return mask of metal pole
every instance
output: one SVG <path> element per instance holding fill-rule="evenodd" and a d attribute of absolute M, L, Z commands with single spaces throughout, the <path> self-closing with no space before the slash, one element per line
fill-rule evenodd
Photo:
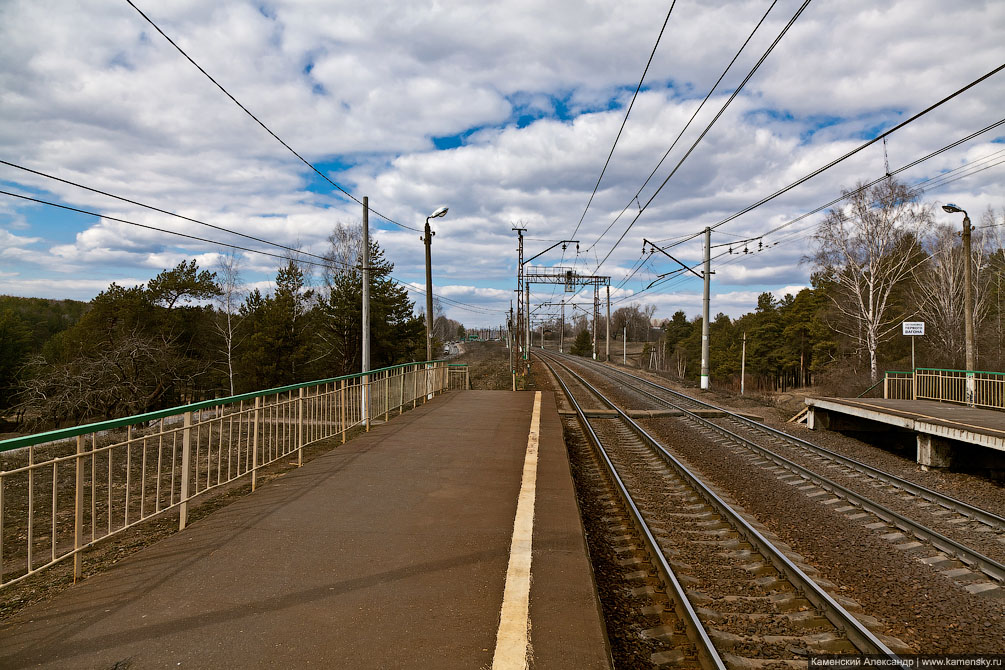
<path fill-rule="evenodd" d="M 593 336 L 592 357 L 595 361 L 598 357 L 597 328 L 597 324 L 599 312 L 599 286 L 594 283 L 593 325 Z"/>
<path fill-rule="evenodd" d="M 559 353 L 564 353 L 564 335 L 565 315 L 565 311 L 564 309 L 565 303 L 563 299 L 561 302 L 561 319 L 560 336 Z"/>
<path fill-rule="evenodd" d="M 520 338 L 519 350 L 523 353 L 525 353 L 523 338 L 524 336 L 524 317 L 526 316 L 523 312 L 524 290 L 523 233 L 525 229 L 517 227 L 512 229 L 518 233 L 518 259 L 517 290 L 516 320 L 511 326 L 516 335 Z"/>
<path fill-rule="evenodd" d="M 971 222 L 968 215 L 964 212 L 962 239 L 963 241 L 965 283 L 964 289 L 965 307 L 965 339 L 966 371 L 966 399 L 968 405 L 974 405 L 974 385 L 975 355 L 973 317 L 972 268 L 971 245 Z"/>
<path fill-rule="evenodd" d="M 711 229 L 706 226 L 705 233 L 704 278 L 703 305 L 702 344 L 701 355 L 700 388 L 705 390 L 709 389 L 709 350 L 710 326 L 709 322 L 710 302 L 710 249 Z"/>
<path fill-rule="evenodd" d="M 606 323 L 606 341 L 605 360 L 610 363 L 610 322 L 611 318 L 610 313 L 610 289 L 609 284 L 606 287 L 606 304 L 607 308 Z"/>
<path fill-rule="evenodd" d="M 303 409 L 304 393 L 304 389 L 302 386 L 298 392 L 297 415 L 297 440 L 298 466 L 303 466 L 302 452 L 303 444 L 304 414 Z"/>
<path fill-rule="evenodd" d="M 368 375 L 366 375 L 370 368 L 370 293 L 369 262 L 368 197 L 364 195 L 363 200 L 362 238 L 362 355 L 361 372 L 364 373 L 363 382 L 362 408 L 366 429 L 369 430 L 368 396 L 369 392 Z M 427 279 L 429 252 L 427 244 Z"/>
<path fill-rule="evenodd" d="M 509 359 L 511 371 L 512 385 L 512 390 L 516 392 L 516 376 L 514 364 L 514 353 L 513 342 L 514 334 L 513 330 L 514 328 L 513 317 L 514 313 L 512 300 L 511 298 L 510 316 L 508 326 L 509 348 Z"/>
<path fill-rule="evenodd" d="M 745 388 L 745 360 L 746 338 L 746 332 L 743 333 L 742 344 L 741 367 L 741 388 L 740 392 L 743 396 Z"/>
<path fill-rule="evenodd" d="M 191 453 L 191 436 L 192 412 L 185 412 L 184 417 L 183 444 L 181 474 L 179 516 L 179 531 L 184 530 L 187 523 L 187 512 L 189 493 L 189 477 Z M 253 459 L 256 459 L 257 449 L 258 405 L 260 398 L 255 398 L 255 415 Z M 254 490 L 257 461 L 253 461 L 252 470 L 252 490 Z"/>
<path fill-rule="evenodd" d="M 433 234 L 430 228 L 429 219 L 431 217 L 426 217 L 423 240 L 425 245 L 426 289 L 426 338 L 427 342 L 426 351 L 427 355 L 425 360 L 432 361 L 432 302 L 431 255 L 431 238 Z"/>
<path fill-rule="evenodd" d="M 627 344 L 627 326 L 625 326 L 623 332 L 623 365 L 627 366 L 627 358 L 626 354 Z"/>
<path fill-rule="evenodd" d="M 529 362 L 529 353 L 531 345 L 530 334 L 530 297 L 529 282 L 525 282 L 525 301 L 524 324 L 525 329 L 524 338 L 524 342 L 525 346 L 524 350 L 525 370 L 529 372 L 530 363 Z"/>
<path fill-rule="evenodd" d="M 84 436 L 78 435 L 76 440 L 75 499 L 74 524 L 74 559 L 73 578 L 75 584 L 82 574 L 82 556 L 80 549 L 84 543 L 83 530 L 84 502 L 84 486 L 85 488 L 83 459 L 84 449 Z M 90 459 L 94 459 L 93 453 Z"/>
<path fill-rule="evenodd" d="M 915 342 L 915 336 L 911 335 L 912 347 L 912 393 L 911 400 L 917 400 L 917 370 L 915 360 L 914 350 Z"/>

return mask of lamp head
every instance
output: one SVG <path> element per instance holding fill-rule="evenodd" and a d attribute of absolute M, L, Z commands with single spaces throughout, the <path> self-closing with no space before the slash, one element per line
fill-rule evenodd
<path fill-rule="evenodd" d="M 436 218 L 444 216 L 448 212 L 448 208 L 444 206 L 439 208 L 432 213 L 428 218 Z"/>
<path fill-rule="evenodd" d="M 965 211 L 956 205 L 952 203 L 947 203 L 941 208 L 948 213 L 965 213 Z"/>

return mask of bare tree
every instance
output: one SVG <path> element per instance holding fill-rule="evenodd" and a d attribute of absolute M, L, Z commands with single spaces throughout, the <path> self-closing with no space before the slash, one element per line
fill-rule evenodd
<path fill-rule="evenodd" d="M 66 421 L 77 422 L 93 418 L 110 418 L 116 415 L 139 414 L 157 406 L 164 396 L 180 389 L 191 388 L 196 378 L 204 373 L 208 365 L 194 365 L 169 340 L 134 332 L 96 350 L 93 355 L 82 355 L 67 363 L 51 365 L 38 356 L 28 364 L 35 374 L 27 375 L 19 393 L 17 410 L 31 426 L 41 426 Z"/>
<path fill-rule="evenodd" d="M 246 293 L 240 275 L 240 258 L 235 251 L 219 257 L 216 266 L 216 272 L 221 293 L 215 299 L 218 311 L 214 324 L 221 339 L 220 352 L 227 370 L 230 394 L 235 395 L 234 376 L 234 352 L 237 345 L 236 336 L 238 327 L 243 318 L 240 311 L 240 305 L 244 302 Z"/>
<path fill-rule="evenodd" d="M 964 325 L 964 283 L 963 252 L 961 240 L 952 225 L 934 225 L 923 239 L 924 246 L 929 255 L 928 260 L 914 269 L 915 300 L 918 306 L 918 315 L 931 326 L 926 333 L 935 341 L 937 351 L 947 354 L 951 363 L 957 366 L 962 362 L 965 348 Z M 991 239 L 982 228 L 973 237 L 972 250 L 974 313 L 974 327 L 978 330 L 987 317 L 991 306 L 989 291 L 991 279 L 989 271 Z"/>
<path fill-rule="evenodd" d="M 994 321 L 994 334 L 995 362 L 999 368 L 1003 365 L 1003 345 L 1005 345 L 1005 332 L 1003 326 L 1003 277 L 1005 273 L 1005 255 L 1002 250 L 1005 245 L 1005 208 L 1001 209 L 998 214 L 989 206 L 982 216 L 980 230 L 987 235 L 986 248 L 990 258 L 990 266 L 992 277 L 989 289 L 994 298 L 989 298 L 989 312 L 993 307 Z"/>
<path fill-rule="evenodd" d="M 894 308 L 892 299 L 894 292 L 910 274 L 918 251 L 916 237 L 919 228 L 932 220 L 932 206 L 919 203 L 919 193 L 893 179 L 888 179 L 868 189 L 856 189 L 844 192 L 848 199 L 844 208 L 829 211 L 815 236 L 816 250 L 811 259 L 820 270 L 821 278 L 831 286 L 828 294 L 840 318 L 830 324 L 868 354 L 871 379 L 875 381 L 878 375 L 877 353 L 879 346 L 893 334 L 904 314 Z"/>

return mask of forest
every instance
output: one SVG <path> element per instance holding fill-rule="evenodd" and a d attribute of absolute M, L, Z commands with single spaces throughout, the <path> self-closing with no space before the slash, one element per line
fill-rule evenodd
<path fill-rule="evenodd" d="M 330 236 L 324 264 L 288 257 L 279 267 L 271 290 L 249 289 L 241 277 L 240 256 L 222 256 L 214 268 L 201 268 L 191 259 L 163 271 L 144 285 L 125 287 L 114 283 L 89 302 L 0 296 L 0 413 L 9 429 L 31 430 L 145 412 L 195 401 L 361 371 L 361 226 L 338 224 Z M 831 210 L 814 231 L 804 262 L 811 270 L 811 286 L 793 295 L 760 294 L 752 311 L 735 319 L 719 312 L 709 323 L 712 387 L 737 388 L 745 342 L 747 388 L 768 391 L 814 386 L 829 394 L 858 394 L 888 371 L 911 369 L 911 338 L 900 335 L 903 320 L 926 322 L 926 335 L 915 339 L 917 366 L 960 369 L 964 366 L 963 249 L 959 226 L 936 222 L 934 204 L 891 178 L 873 186 L 848 189 L 844 206 Z M 988 210 L 975 218 L 971 249 L 976 364 L 978 370 L 1005 371 L 1005 253 L 1002 248 L 1005 211 Z M 424 315 L 417 315 L 404 287 L 390 277 L 393 267 L 376 241 L 371 241 L 371 368 L 426 359 Z M 700 369 L 701 319 L 679 310 L 661 321 L 654 320 L 655 306 L 634 302 L 611 313 L 611 336 L 646 343 L 641 363 L 687 380 L 696 380 Z M 467 329 L 434 307 L 434 358 L 441 350 L 441 342 L 463 337 Z M 566 341 L 588 355 L 592 325 L 586 314 L 577 314 L 565 328 Z M 558 322 L 544 325 L 544 336 L 557 338 Z M 598 334 L 607 329 L 601 318 Z"/>
<path fill-rule="evenodd" d="M 925 336 L 915 338 L 916 367 L 959 369 L 965 368 L 963 228 L 937 222 L 934 203 L 926 202 L 922 194 L 891 178 L 869 188 L 861 186 L 844 191 L 846 206 L 829 211 L 812 236 L 804 262 L 811 267 L 811 286 L 793 295 L 760 294 L 754 310 L 735 319 L 721 313 L 710 319 L 710 376 L 714 387 L 738 389 L 744 340 L 746 344 L 746 388 L 772 391 L 811 386 L 833 395 L 856 395 L 881 378 L 886 370 L 911 370 L 911 338 L 900 335 L 903 321 L 925 321 Z M 987 210 L 973 220 L 971 250 L 975 358 L 977 370 L 1005 372 L 1005 252 L 1003 248 L 1004 211 Z M 611 313 L 612 337 L 620 337 L 627 326 L 628 340 L 648 342 L 640 364 L 689 380 L 697 380 L 700 371 L 702 318 L 688 318 L 684 311 L 676 311 L 671 318 L 653 322 L 654 306 L 633 304 Z"/>
<path fill-rule="evenodd" d="M 200 269 L 193 259 L 163 271 L 144 285 L 125 287 L 113 283 L 88 303 L 0 296 L 0 412 L 9 428 L 34 430 L 151 411 L 195 401 L 359 372 L 361 367 L 362 279 L 360 270 L 361 226 L 338 225 L 330 238 L 325 264 L 311 264 L 288 257 L 278 269 L 271 292 L 248 288 L 242 280 L 238 255 L 223 256 L 214 269 Z M 426 358 L 424 316 L 415 316 L 406 289 L 391 278 L 393 268 L 377 242 L 371 240 L 371 369 Z M 311 276 L 317 266 L 322 265 L 320 276 Z"/>

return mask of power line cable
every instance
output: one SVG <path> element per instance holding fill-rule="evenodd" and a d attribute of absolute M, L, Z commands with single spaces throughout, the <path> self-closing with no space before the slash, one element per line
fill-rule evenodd
<path fill-rule="evenodd" d="M 297 254 L 313 256 L 324 259 L 324 263 L 297 258 L 293 259 L 287 256 L 275 253 L 211 239 L 140 223 L 87 210 L 40 199 L 3 190 L 0 190 L 0 194 L 65 210 L 105 219 L 196 241 L 286 260 L 290 260 L 307 265 L 325 268 L 335 265 L 354 272 L 360 272 L 359 269 L 344 263 L 294 250 Z M 472 305 L 434 294 L 436 298 L 467 310 L 482 313 L 502 313 L 507 310 L 496 310 Z M 425 294 L 425 291 L 399 279 L 389 275 L 390 280 L 414 292 Z"/>
<path fill-rule="evenodd" d="M 669 21 L 677 0 L 673 0 L 667 14 L 644 70 L 626 112 L 616 137 L 613 143 L 608 156 L 587 203 L 583 213 L 571 236 L 573 239 L 580 227 L 594 198 L 621 136 L 631 111 L 656 52 Z"/>
<path fill-rule="evenodd" d="M 812 0 L 805 0 L 775 39 L 744 78 L 699 136 L 665 179 L 643 206 L 626 228 L 617 241 L 598 264 L 593 272 L 596 273 L 621 242 L 640 217 L 645 210 L 654 200 L 726 110 L 746 84 L 753 76 Z"/>
<path fill-rule="evenodd" d="M 0 159 L 0 164 L 5 165 L 85 190 L 164 214 L 230 234 L 271 246 L 279 248 L 302 255 L 318 258 L 327 261 L 326 257 L 307 252 L 285 245 L 209 223 L 154 206 L 94 188 L 4 160 Z"/>
<path fill-rule="evenodd" d="M 1005 68 L 1005 64 L 1003 64 L 945 97 L 881 134 L 786 186 L 718 222 L 709 228 L 713 229 L 717 228 L 765 204 L 827 170 L 918 119 L 977 85 Z M 989 126 L 986 130 L 1001 124 L 1001 122 Z M 699 232 L 693 236 L 703 234 Z"/>
<path fill-rule="evenodd" d="M 222 246 L 251 253 L 264 255 L 276 258 L 289 259 L 284 255 L 210 239 L 132 221 L 71 206 L 61 204 L 3 190 L 0 190 L 0 194 L 65 210 L 109 220 L 205 243 Z M 328 267 L 332 265 L 340 265 L 347 269 L 355 269 L 346 264 L 333 261 L 322 263 L 298 259 L 297 262 L 319 267 Z"/>
<path fill-rule="evenodd" d="M 175 42 L 146 14 L 136 6 L 132 0 L 124 0 L 138 13 L 184 57 L 252 119 L 305 165 L 327 182 L 351 199 L 361 205 L 362 201 L 331 179 L 303 157 L 267 126 L 193 59 Z M 407 229 L 419 232 L 424 232 L 418 228 L 403 224 L 392 219 L 371 208 L 367 208 L 375 215 L 394 225 Z"/>
<path fill-rule="evenodd" d="M 1005 124 L 1005 118 L 998 121 L 923 156 L 841 195 L 834 199 L 803 214 L 773 228 L 766 232 L 749 240 L 758 240 L 775 233 L 791 225 L 861 192 L 892 176 L 900 173 L 966 142 Z M 960 171 L 972 167 L 998 155 L 1005 151 L 1001 150 L 985 156 L 966 165 L 955 168 L 950 173 Z M 958 180 L 998 165 L 1005 161 L 1001 160 L 976 170 L 955 176 L 950 182 Z M 658 282 L 632 295 L 637 295 L 647 292 L 665 282 Z M 689 269 L 695 269 L 701 266 L 704 262 L 699 262 Z M 725 252 L 712 257 L 713 260 L 729 253 Z M 948 173 L 944 174 L 919 183 L 941 178 Z M 804 235 L 808 230 L 798 232 Z M 667 282 L 674 277 L 667 277 Z M 675 246 L 681 243 L 670 245 Z"/>
<path fill-rule="evenodd" d="M 885 174 L 881 177 L 864 184 L 817 208 L 785 223 L 773 228 L 761 236 L 769 235 L 790 225 L 867 189 L 892 176 L 900 173 L 962 144 L 1005 123 L 1005 118 L 998 121 L 938 149 L 897 169 Z"/>
<path fill-rule="evenodd" d="M 637 202 L 643 190 L 648 184 L 710 98 L 718 86 L 730 70 L 774 7 L 778 0 L 773 1 L 711 88 L 690 118 L 685 124 L 678 135 L 646 179 L 623 209 L 594 242 L 591 247 L 597 244 L 610 230 L 625 213 L 632 204 Z"/>

